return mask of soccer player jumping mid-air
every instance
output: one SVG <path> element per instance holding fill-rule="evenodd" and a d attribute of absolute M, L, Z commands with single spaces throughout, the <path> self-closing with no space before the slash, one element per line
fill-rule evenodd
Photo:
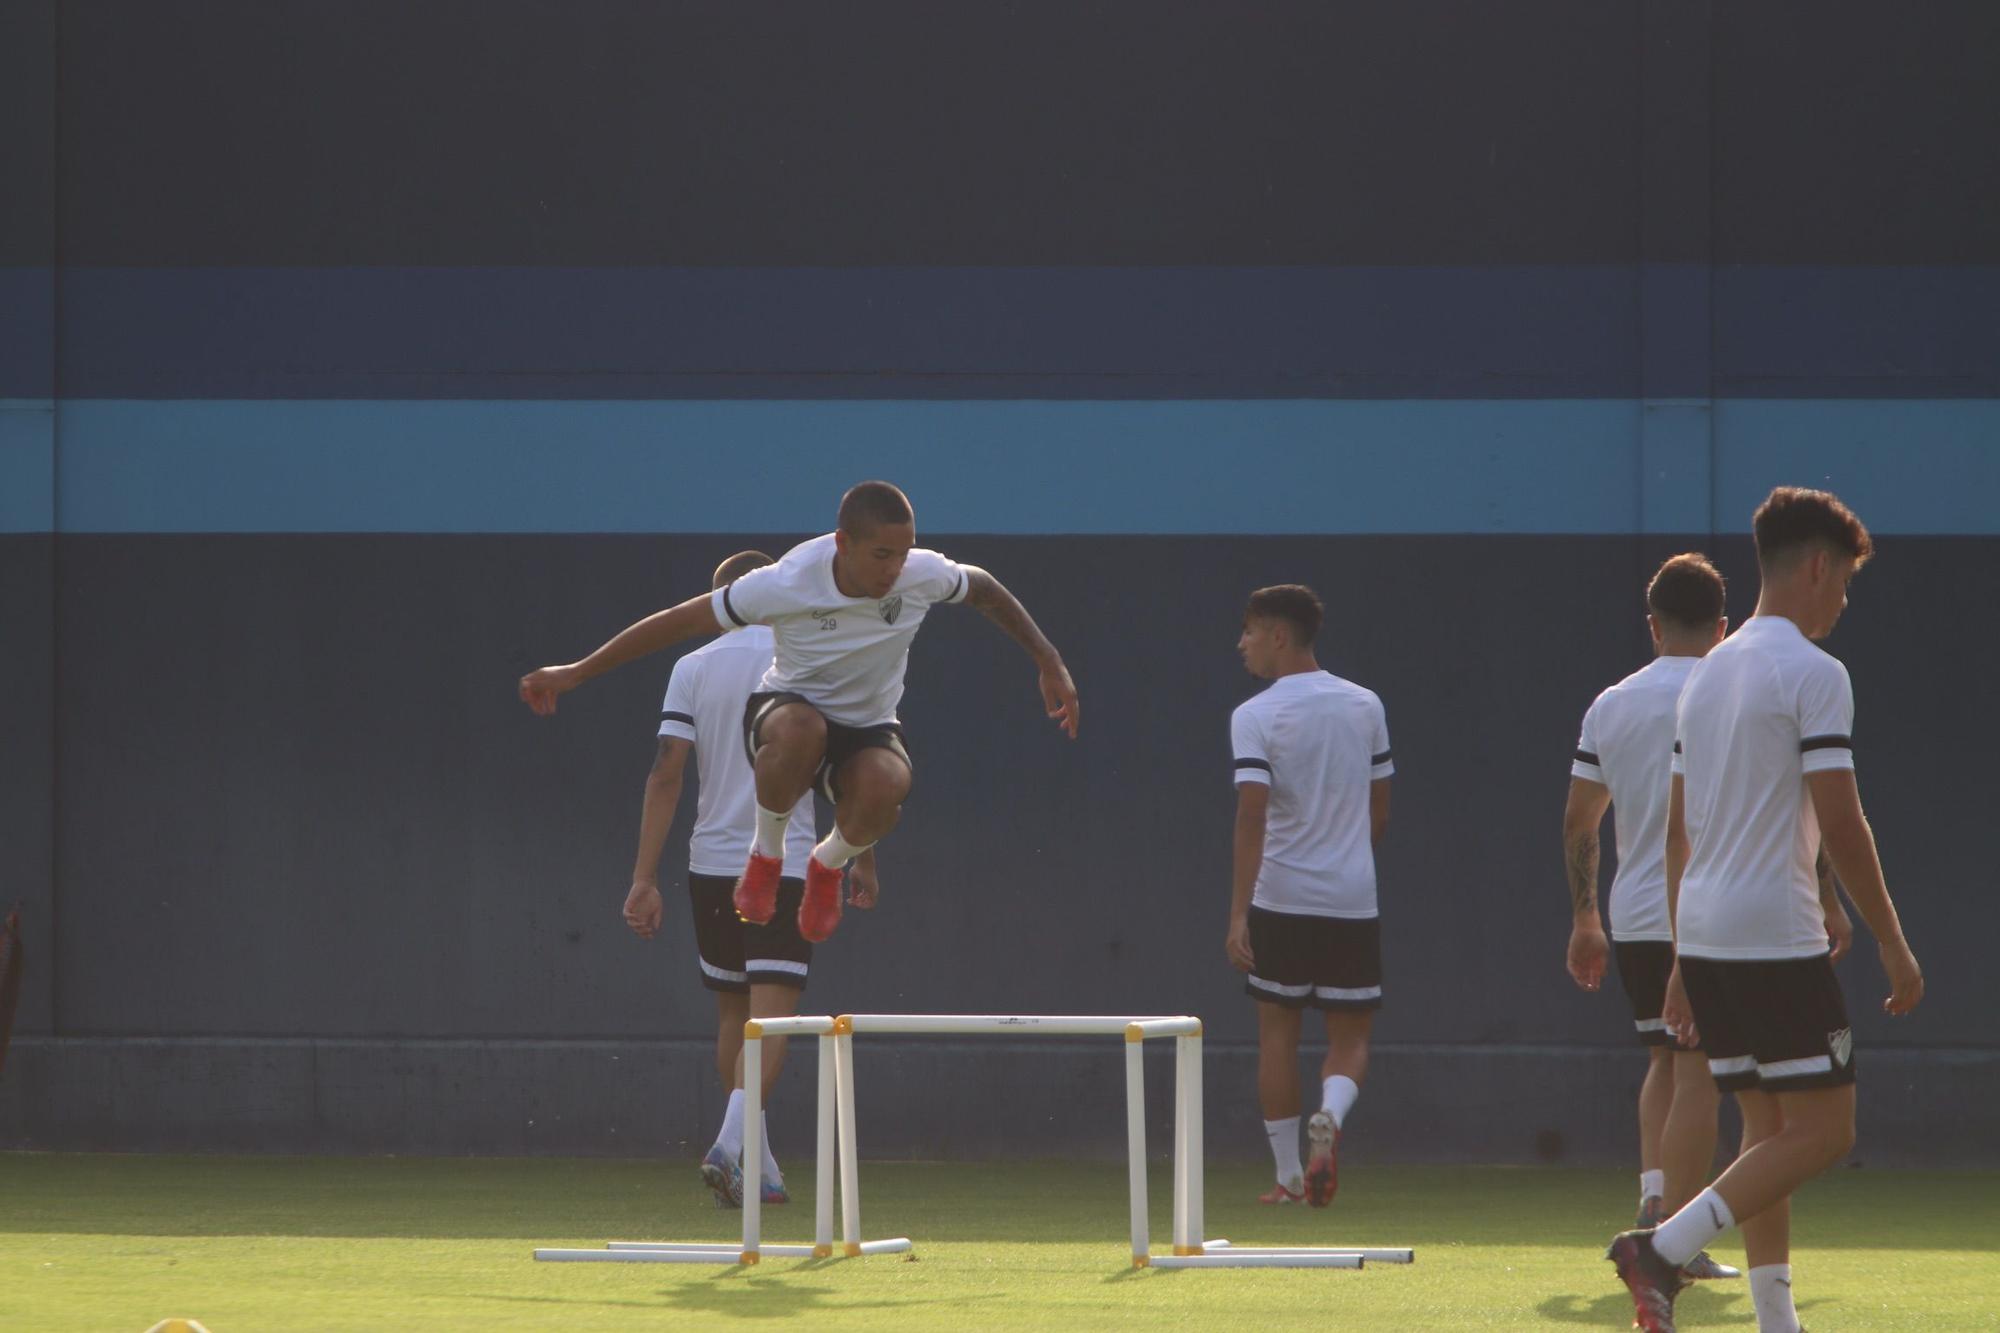
<path fill-rule="evenodd" d="M 822 942 L 839 924 L 844 868 L 894 827 L 912 783 L 912 764 L 897 713 L 912 638 L 934 604 L 968 602 L 1020 643 L 1036 664 L 1046 714 L 1074 739 L 1080 719 L 1078 694 L 1061 656 L 1015 597 L 987 571 L 915 546 L 914 510 L 903 492 L 886 482 L 868 481 L 849 489 L 840 502 L 837 530 L 798 545 L 779 560 L 728 585 L 640 620 L 576 663 L 539 668 L 519 680 L 519 695 L 538 715 L 552 714 L 560 695 L 611 669 L 696 636 L 759 623 L 772 629 L 776 660 L 744 711 L 744 741 L 753 758 L 756 792 L 756 835 L 746 868 L 735 887 L 732 903 L 744 920 L 759 925 L 773 918 L 782 875 L 785 831 L 796 802 L 816 786 L 835 808 L 834 826 L 809 857 L 797 923 L 804 939 Z"/>

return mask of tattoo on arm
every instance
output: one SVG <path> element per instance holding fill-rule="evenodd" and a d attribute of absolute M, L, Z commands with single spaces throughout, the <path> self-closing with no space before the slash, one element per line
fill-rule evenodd
<path fill-rule="evenodd" d="M 1595 834 L 1580 834 L 1570 838 L 1567 847 L 1567 867 L 1573 912 L 1578 915 L 1596 911 L 1600 858 L 1599 842 Z"/>
<path fill-rule="evenodd" d="M 1015 640 L 1037 660 L 1054 655 L 1054 649 L 1022 605 L 998 580 L 982 569 L 973 567 L 968 570 L 968 586 L 966 601 Z"/>

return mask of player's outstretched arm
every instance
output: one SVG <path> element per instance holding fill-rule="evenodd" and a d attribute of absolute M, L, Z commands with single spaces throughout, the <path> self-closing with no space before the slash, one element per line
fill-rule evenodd
<path fill-rule="evenodd" d="M 1819 887 L 1821 907 L 1830 946 L 1830 961 L 1838 962 L 1851 948 L 1854 930 L 1853 924 L 1841 901 L 1836 877 L 1824 845 L 1818 855 L 1815 872 Z"/>
<path fill-rule="evenodd" d="M 1876 939 L 1882 962 L 1891 984 L 1891 993 L 1884 1003 L 1885 1011 L 1895 1016 L 1909 1012 L 1921 1001 L 1925 985 L 1921 970 L 1904 937 L 1898 915 L 1887 890 L 1875 842 L 1861 804 L 1854 770 L 1838 768 L 1807 773 L 1805 779 L 1821 829 L 1823 844 L 1835 873 Z"/>
<path fill-rule="evenodd" d="M 966 601 L 1021 644 L 1038 666 L 1040 688 L 1049 718 L 1054 718 L 1071 738 L 1076 737 L 1081 713 L 1076 688 L 1058 652 L 1042 633 L 1019 601 L 991 574 L 977 566 L 965 566 L 968 583 Z"/>
<path fill-rule="evenodd" d="M 1232 890 L 1229 925 L 1225 940 L 1225 953 L 1232 966 L 1247 973 L 1256 966 L 1248 932 L 1248 915 L 1261 866 L 1266 836 L 1270 787 L 1261 782 L 1242 782 L 1237 785 L 1238 803 L 1233 837 Z"/>
<path fill-rule="evenodd" d="M 1670 929 L 1677 945 L 1678 936 L 1677 921 L 1678 895 L 1690 852 L 1690 843 L 1685 824 L 1685 787 L 1683 775 L 1676 773 L 1671 776 L 1664 847 L 1667 904 Z M 1700 1043 L 1681 974 L 1677 952 L 1669 977 L 1661 1012 L 1667 1031 L 1690 1050 Z"/>
<path fill-rule="evenodd" d="M 1566 967 L 1577 985 L 1588 992 L 1600 989 L 1610 949 L 1599 911 L 1598 890 L 1600 871 L 1600 827 L 1611 796 L 1605 784 L 1572 776 L 1564 816 L 1565 864 L 1572 910 L 1572 929 L 1566 953 Z"/>
<path fill-rule="evenodd" d="M 641 939 L 650 940 L 657 932 L 662 922 L 663 908 L 658 882 L 658 865 L 672 825 L 682 791 L 686 759 L 693 745 L 680 736 L 660 739 L 643 795 L 638 851 L 623 914 L 628 925 Z"/>
<path fill-rule="evenodd" d="M 873 909 L 879 899 L 880 883 L 875 847 L 871 846 L 859 854 L 850 865 L 848 880 L 848 904 L 863 910 Z"/>
<path fill-rule="evenodd" d="M 581 661 L 564 665 L 543 667 L 520 678 L 519 696 L 537 715 L 553 715 L 558 697 L 593 678 L 626 663 L 697 635 L 718 633 L 722 629 L 713 611 L 710 595 L 706 594 L 645 618 L 625 629 Z"/>

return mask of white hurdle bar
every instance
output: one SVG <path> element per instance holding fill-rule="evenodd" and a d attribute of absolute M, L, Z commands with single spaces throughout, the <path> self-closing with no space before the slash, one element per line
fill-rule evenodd
<path fill-rule="evenodd" d="M 836 1159 L 836 1090 L 833 1017 L 829 1015 L 754 1019 L 746 1022 L 744 1050 L 745 1118 L 743 1162 L 751 1164 L 744 1177 L 743 1228 L 740 1242 L 670 1242 L 614 1241 L 602 1248 L 538 1248 L 533 1258 L 547 1262 L 754 1264 L 762 1257 L 826 1258 L 832 1256 L 832 1221 Z M 819 1039 L 818 1110 L 814 1240 L 811 1245 L 764 1243 L 761 1236 L 762 1080 L 764 1037 L 812 1035 Z M 851 1255 L 902 1252 L 913 1248 L 909 1239 L 860 1242 L 850 1230 L 846 1250 Z"/>
<path fill-rule="evenodd" d="M 745 1023 L 744 1064 L 745 1106 L 743 1229 L 741 1244 L 613 1241 L 603 1249 L 536 1249 L 534 1258 L 545 1261 L 757 1264 L 761 1256 L 823 1258 L 832 1256 L 832 1209 L 836 1165 L 842 1209 L 842 1252 L 849 1257 L 910 1251 L 910 1238 L 861 1241 L 853 1037 L 858 1034 L 907 1035 L 1123 1036 L 1125 1042 L 1131 1254 L 1133 1267 L 1185 1268 L 1274 1267 L 1360 1268 L 1367 1262 L 1412 1263 L 1414 1251 L 1397 1247 L 1232 1246 L 1228 1240 L 1205 1240 L 1202 1023 L 1190 1016 L 855 1014 L 851 1015 L 754 1019 Z M 763 1243 L 761 1198 L 763 1037 L 813 1034 L 820 1039 L 815 1236 L 813 1245 Z M 1147 1039 L 1172 1038 L 1176 1046 L 1173 1163 L 1172 1253 L 1158 1256 L 1150 1254 L 1143 1051 Z"/>

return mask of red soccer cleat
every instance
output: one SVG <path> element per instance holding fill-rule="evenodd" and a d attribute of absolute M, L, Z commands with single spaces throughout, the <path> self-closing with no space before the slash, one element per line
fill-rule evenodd
<path fill-rule="evenodd" d="M 804 890 L 797 916 L 799 932 L 804 939 L 813 943 L 824 942 L 834 931 L 842 916 L 842 886 L 845 870 L 829 868 L 818 861 L 816 857 L 809 857 L 807 864 Z"/>
<path fill-rule="evenodd" d="M 765 856 L 752 849 L 746 870 L 736 883 L 732 896 L 733 905 L 739 917 L 745 922 L 758 925 L 768 924 L 775 913 L 777 895 L 783 871 L 783 858 Z"/>
<path fill-rule="evenodd" d="M 1306 1200 L 1312 1207 L 1325 1207 L 1334 1199 L 1338 1187 L 1337 1156 L 1339 1133 L 1329 1112 L 1323 1109 L 1311 1117 L 1308 1123 L 1308 1139 L 1311 1151 L 1304 1179 Z"/>
<path fill-rule="evenodd" d="M 1278 1205 L 1298 1203 L 1304 1200 L 1305 1196 L 1302 1192 L 1291 1188 L 1283 1182 L 1275 1183 L 1272 1189 L 1258 1197 L 1258 1203 L 1266 1205 Z"/>

